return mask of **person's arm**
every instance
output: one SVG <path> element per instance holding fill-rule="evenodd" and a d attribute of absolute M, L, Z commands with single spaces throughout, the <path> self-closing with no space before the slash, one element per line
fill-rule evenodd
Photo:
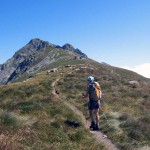
<path fill-rule="evenodd" d="M 90 95 L 86 93 L 87 94 L 82 93 L 82 98 L 86 98 Z"/>
<path fill-rule="evenodd" d="M 86 98 L 89 97 L 89 87 L 88 85 L 87 90 L 85 94 L 83 92 L 82 94 L 82 98 Z"/>

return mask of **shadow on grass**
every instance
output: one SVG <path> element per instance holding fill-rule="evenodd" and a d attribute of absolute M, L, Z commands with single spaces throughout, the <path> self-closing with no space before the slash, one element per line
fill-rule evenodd
<path fill-rule="evenodd" d="M 74 121 L 67 120 L 64 122 L 67 126 L 74 127 L 76 128 L 81 126 L 81 124 L 79 123 L 74 122 Z"/>

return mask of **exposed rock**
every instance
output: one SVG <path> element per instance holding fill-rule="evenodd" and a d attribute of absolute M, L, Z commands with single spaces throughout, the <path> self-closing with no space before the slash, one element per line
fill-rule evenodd
<path fill-rule="evenodd" d="M 74 49 L 74 47 L 73 46 L 69 44 L 65 44 L 63 47 L 57 46 L 46 41 L 41 40 L 37 38 L 34 39 L 30 40 L 28 44 L 27 44 L 13 55 L 13 57 L 3 64 L 0 64 L 0 84 L 3 84 L 10 83 L 20 77 L 25 73 L 30 75 L 30 73 L 34 74 L 36 72 L 44 68 L 54 62 L 58 60 L 61 56 L 65 58 L 64 59 L 74 58 L 75 55 L 78 55 L 80 57 L 85 57 L 87 56 L 78 49 Z M 64 54 L 64 52 L 62 55 L 62 50 L 67 50 L 65 54 L 67 57 L 63 56 Z"/>
<path fill-rule="evenodd" d="M 63 48 L 61 46 L 57 45 L 56 44 L 55 48 Z"/>
<path fill-rule="evenodd" d="M 28 43 L 28 46 L 30 46 L 34 48 L 35 50 L 39 50 L 43 48 L 46 48 L 50 46 L 49 42 L 43 41 L 37 38 L 33 39 Z"/>
<path fill-rule="evenodd" d="M 134 80 L 130 81 L 128 83 L 133 85 L 134 84 L 138 84 L 139 86 L 139 82 Z"/>
<path fill-rule="evenodd" d="M 56 68 L 54 68 L 50 70 L 47 70 L 47 74 L 58 72 L 58 69 Z"/>
<path fill-rule="evenodd" d="M 62 46 L 62 49 L 67 50 L 74 51 L 76 49 L 70 44 L 66 43 L 66 44 Z"/>
<path fill-rule="evenodd" d="M 140 85 L 138 81 L 134 80 L 127 82 L 135 88 L 140 86 L 138 85 Z"/>
<path fill-rule="evenodd" d="M 82 50 L 76 49 L 70 44 L 66 43 L 66 44 L 62 46 L 62 49 L 72 51 L 76 53 L 81 55 L 82 57 L 86 57 L 88 56 L 80 51 Z"/>

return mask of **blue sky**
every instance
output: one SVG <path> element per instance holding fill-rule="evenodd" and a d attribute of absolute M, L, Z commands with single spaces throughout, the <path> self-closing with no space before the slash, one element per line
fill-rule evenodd
<path fill-rule="evenodd" d="M 146 63 L 150 63 L 150 0 L 5 0 L 1 0 L 0 5 L 0 64 L 4 63 L 9 58 L 18 50 L 26 44 L 33 38 L 39 38 L 61 46 L 66 43 L 72 44 L 75 48 L 79 48 L 91 58 L 100 62 L 105 62 L 115 66 L 121 67 L 126 66 L 131 68 Z"/>

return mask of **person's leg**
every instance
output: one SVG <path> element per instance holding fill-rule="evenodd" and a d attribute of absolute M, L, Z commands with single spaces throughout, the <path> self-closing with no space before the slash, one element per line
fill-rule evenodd
<path fill-rule="evenodd" d="M 100 119 L 99 114 L 100 101 L 97 101 L 95 106 L 94 111 L 96 122 L 95 128 L 92 129 L 95 130 L 99 130 L 100 129 L 99 122 L 99 117 Z"/>
<path fill-rule="evenodd" d="M 94 112 L 96 120 L 96 123 L 93 129 L 94 131 L 99 130 L 100 130 L 99 121 L 99 109 L 95 109 Z"/>
<path fill-rule="evenodd" d="M 94 106 L 95 106 L 93 101 L 90 100 L 89 102 L 89 106 L 88 106 L 90 118 L 91 119 L 91 123 L 90 128 L 94 128 L 95 126 L 94 113 Z"/>
<path fill-rule="evenodd" d="M 95 109 L 96 122 L 96 124 L 99 128 L 99 117 L 100 119 L 99 114 L 99 109 Z"/>
<path fill-rule="evenodd" d="M 90 110 L 89 108 L 89 113 L 91 120 L 91 122 L 94 122 L 94 117 L 93 110 Z"/>

